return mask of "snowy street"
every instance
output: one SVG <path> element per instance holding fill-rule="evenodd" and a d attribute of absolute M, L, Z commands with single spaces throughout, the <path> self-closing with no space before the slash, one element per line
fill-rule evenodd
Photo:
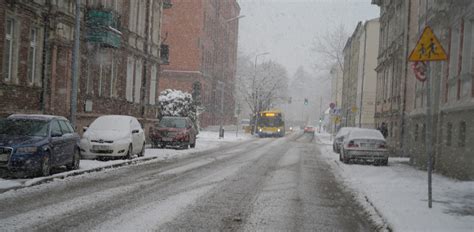
<path fill-rule="evenodd" d="M 145 162 L 138 164 L 65 178 L 40 185 L 7 192 L 0 195 L 0 203 L 3 209 L 0 213 L 0 230 L 27 230 L 31 231 L 46 230 L 65 230 L 86 231 L 91 230 L 124 231 L 163 230 L 167 231 L 186 230 L 208 231 L 212 230 L 275 231 L 321 231 L 325 230 L 340 231 L 369 231 L 375 229 L 364 210 L 357 204 L 354 197 L 343 185 L 339 184 L 332 172 L 331 168 L 321 155 L 312 135 L 294 133 L 279 139 L 257 139 L 196 154 L 179 158 Z"/>

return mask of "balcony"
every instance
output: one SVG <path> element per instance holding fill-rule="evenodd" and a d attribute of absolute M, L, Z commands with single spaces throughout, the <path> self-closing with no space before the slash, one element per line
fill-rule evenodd
<path fill-rule="evenodd" d="M 92 43 L 98 44 L 101 46 L 107 47 L 120 48 L 122 39 L 121 37 L 122 33 L 118 30 L 119 26 L 119 20 L 116 14 L 111 11 L 95 9 L 87 11 L 86 20 L 87 31 L 86 36 L 86 41 Z"/>

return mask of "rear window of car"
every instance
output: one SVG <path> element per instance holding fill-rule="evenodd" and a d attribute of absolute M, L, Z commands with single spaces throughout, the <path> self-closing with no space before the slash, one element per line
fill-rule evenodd
<path fill-rule="evenodd" d="M 384 140 L 384 138 L 382 134 L 378 130 L 364 129 L 357 129 L 355 130 L 351 130 L 350 133 L 349 137 L 352 138 L 373 139 L 379 139 Z"/>
<path fill-rule="evenodd" d="M 158 126 L 158 127 L 165 128 L 186 128 L 186 119 L 184 118 L 162 118 L 160 122 Z"/>

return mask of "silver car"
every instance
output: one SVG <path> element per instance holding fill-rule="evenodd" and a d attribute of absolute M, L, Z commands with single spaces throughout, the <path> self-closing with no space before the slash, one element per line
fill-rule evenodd
<path fill-rule="evenodd" d="M 373 129 L 352 129 L 345 137 L 342 144 L 339 159 L 345 163 L 347 163 L 353 160 L 360 160 L 372 162 L 376 164 L 384 165 L 384 166 L 388 164 L 388 158 L 389 154 L 386 146 L 386 142 L 383 136 L 380 131 Z"/>
<path fill-rule="evenodd" d="M 333 151 L 337 153 L 340 153 L 340 148 L 345 136 L 349 133 L 350 130 L 355 129 L 359 129 L 356 127 L 343 127 L 341 128 L 340 128 L 333 141 Z"/>

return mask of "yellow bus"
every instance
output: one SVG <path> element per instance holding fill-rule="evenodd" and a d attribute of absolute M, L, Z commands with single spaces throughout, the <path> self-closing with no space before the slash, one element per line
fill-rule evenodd
<path fill-rule="evenodd" d="M 259 113 L 259 116 L 257 124 L 257 134 L 261 137 L 266 137 L 270 136 L 283 137 L 285 134 L 285 124 L 283 114 L 280 110 L 266 110 L 268 111 L 263 111 Z"/>

